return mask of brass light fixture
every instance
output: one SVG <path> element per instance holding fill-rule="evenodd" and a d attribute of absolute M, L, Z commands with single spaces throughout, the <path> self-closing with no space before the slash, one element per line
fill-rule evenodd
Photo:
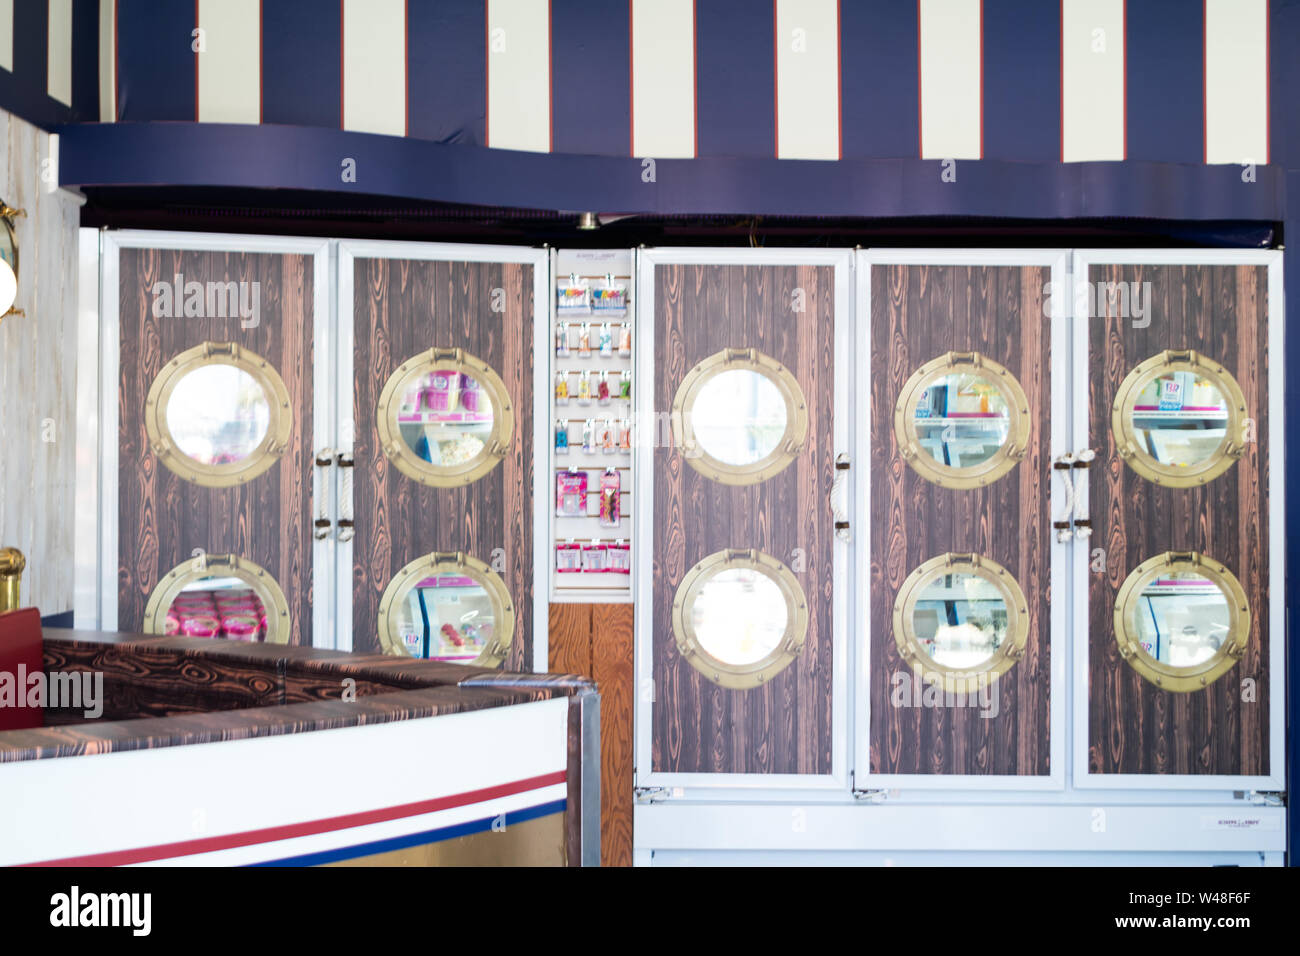
<path fill-rule="evenodd" d="M 0 320 L 9 315 L 24 315 L 24 310 L 12 308 L 17 294 L 18 256 L 18 245 L 13 226 L 13 218 L 26 217 L 25 210 L 11 207 L 0 199 Z"/>

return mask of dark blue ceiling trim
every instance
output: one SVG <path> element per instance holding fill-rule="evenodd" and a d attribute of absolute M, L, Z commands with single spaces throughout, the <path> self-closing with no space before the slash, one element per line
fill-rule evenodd
<path fill-rule="evenodd" d="M 1128 162 L 1067 164 L 958 161 L 955 181 L 945 181 L 938 160 L 874 160 L 810 161 L 708 157 L 689 160 L 658 160 L 650 183 L 641 159 L 534 153 L 463 146 L 344 131 L 282 126 L 176 123 L 119 123 L 62 126 L 60 182 L 69 186 L 191 186 L 301 189 L 409 198 L 469 204 L 614 213 L 759 214 L 801 216 L 974 216 L 1016 218 L 1134 217 L 1168 219 L 1280 220 L 1284 213 L 1284 173 L 1276 167 L 1258 167 L 1256 182 L 1243 183 L 1241 167 Z M 355 182 L 342 182 L 345 159 L 355 160 Z"/>

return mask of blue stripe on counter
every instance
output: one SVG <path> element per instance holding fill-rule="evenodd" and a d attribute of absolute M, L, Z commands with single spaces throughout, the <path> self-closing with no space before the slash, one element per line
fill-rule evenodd
<path fill-rule="evenodd" d="M 772 3 L 756 3 L 752 0 L 696 0 L 696 115 L 698 156 L 771 157 L 776 156 L 773 15 Z"/>
<path fill-rule="evenodd" d="M 413 137 L 444 143 L 480 146 L 485 142 L 486 101 L 486 0 L 441 0 L 437 4 L 420 2 L 408 3 L 407 16 L 408 72 L 407 83 L 408 134 Z"/>
<path fill-rule="evenodd" d="M 99 120 L 99 0 L 73 0 L 72 19 L 72 120 L 94 122 Z"/>
<path fill-rule="evenodd" d="M 497 817 L 490 816 L 481 819 L 421 832 L 330 850 L 294 856 L 248 865 L 252 867 L 317 866 L 446 841 L 451 839 L 489 831 Z M 504 814 L 504 826 L 518 825 L 527 821 L 564 812 L 566 801 L 561 800 Z"/>
<path fill-rule="evenodd" d="M 1125 38 L 1127 159 L 1180 163 L 1203 163 L 1204 154 L 1204 86 L 1203 3 L 1184 0 L 1127 0 Z"/>
<path fill-rule="evenodd" d="M 865 0 L 861 2 L 841 2 L 840 13 L 842 134 L 843 158 L 914 158 L 919 156 L 918 28 L 916 3 L 900 3 L 895 0 Z"/>
<path fill-rule="evenodd" d="M 196 119 L 195 54 L 192 48 L 196 12 L 194 4 L 189 2 L 158 3 L 154 0 L 117 0 L 117 58 L 118 66 L 117 117 L 123 121 L 192 121 Z"/>
<path fill-rule="evenodd" d="M 659 159 L 655 183 L 643 182 L 638 158 L 536 153 L 454 145 L 328 129 L 285 126 L 204 123 L 73 124 L 61 127 L 61 181 L 68 186 L 156 185 L 302 189 L 541 209 L 586 209 L 657 213 L 877 216 L 883 217 L 951 215 L 1046 218 L 1128 216 L 1167 219 L 1280 220 L 1283 212 L 1283 170 L 1276 166 L 1259 167 L 1257 183 L 1242 183 L 1239 167 L 1142 163 L 1023 163 L 988 160 L 964 164 L 956 182 L 942 183 L 939 161 L 901 160 L 785 161 L 774 159 Z M 356 187 L 341 185 L 337 157 L 350 156 L 371 173 Z"/>
<path fill-rule="evenodd" d="M 612 156 L 627 155 L 630 149 L 630 124 L 629 3 L 604 0 L 552 0 L 551 59 L 552 81 L 552 150 L 556 152 Z"/>
<path fill-rule="evenodd" d="M 1034 0 L 983 0 L 983 158 L 1023 161 L 1053 161 L 1061 158 L 1061 97 L 1060 4 Z"/>
<path fill-rule="evenodd" d="M 341 124 L 341 0 L 323 3 L 310 0 L 262 0 L 262 122 L 338 128 Z"/>

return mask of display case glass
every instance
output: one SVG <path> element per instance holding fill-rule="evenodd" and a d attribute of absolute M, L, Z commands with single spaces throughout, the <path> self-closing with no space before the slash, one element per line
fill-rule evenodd
<path fill-rule="evenodd" d="M 274 578 L 256 563 L 234 555 L 207 554 L 200 551 L 192 560 L 180 564 L 162 579 L 151 596 L 145 610 L 144 628 L 147 633 L 195 637 L 212 637 L 252 642 L 289 643 L 290 624 L 287 600 Z"/>

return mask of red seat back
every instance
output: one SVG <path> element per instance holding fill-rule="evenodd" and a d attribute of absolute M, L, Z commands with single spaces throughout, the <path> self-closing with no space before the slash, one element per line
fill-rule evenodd
<path fill-rule="evenodd" d="M 43 643 L 39 611 L 35 608 L 22 608 L 0 614 L 0 731 L 37 728 L 44 726 L 43 708 L 28 706 L 29 676 L 43 672 Z"/>

